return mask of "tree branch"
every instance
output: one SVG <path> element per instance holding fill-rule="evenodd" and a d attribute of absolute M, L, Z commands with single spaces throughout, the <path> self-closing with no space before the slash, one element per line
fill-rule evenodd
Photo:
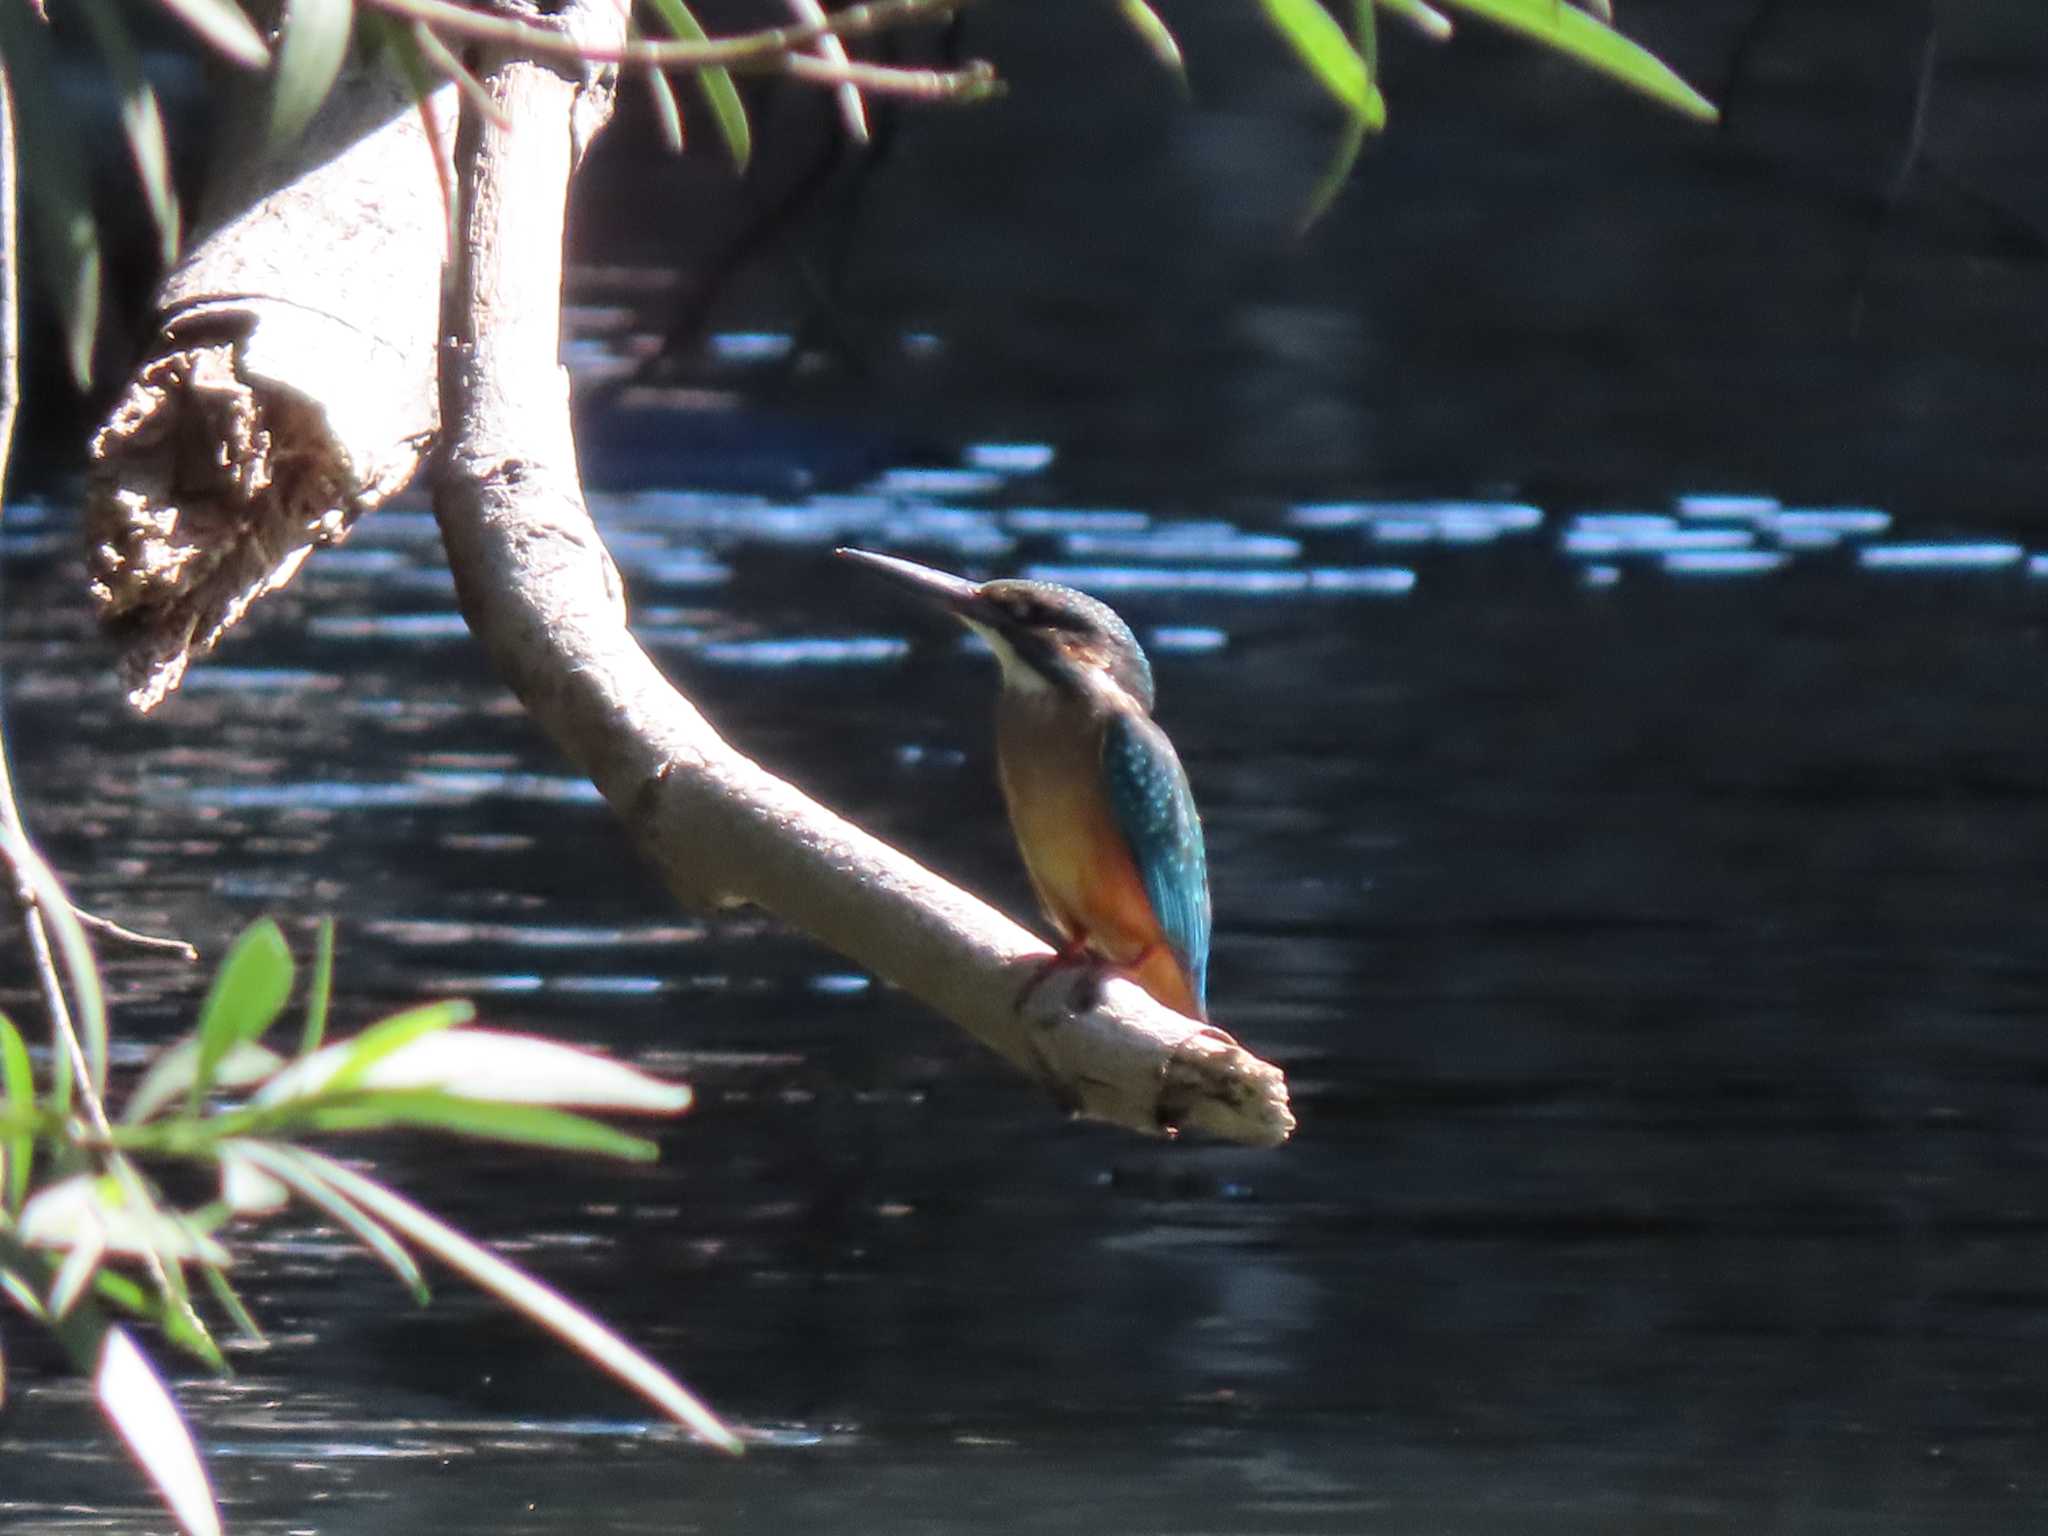
<path fill-rule="evenodd" d="M 452 121 L 454 88 L 443 88 L 423 113 L 402 78 L 373 62 L 349 67 L 301 140 L 278 153 L 231 157 L 208 190 L 201 233 L 161 288 L 157 341 L 95 439 L 85 515 L 89 569 L 102 620 L 122 638 L 131 703 L 149 710 L 177 686 L 190 659 L 206 654 L 258 599 L 288 582 L 314 547 L 340 541 L 355 521 L 410 481 L 438 427 L 433 372 L 440 275 L 447 242 L 443 177 L 447 143 L 426 124 Z M 261 146 L 262 130 L 247 120 L 229 144 Z M 253 118 L 268 82 L 256 82 L 241 108 Z"/>
<path fill-rule="evenodd" d="M 731 747 L 667 680 L 628 632 L 622 583 L 584 504 L 570 431 L 567 378 L 558 362 L 563 216 L 575 156 L 607 115 L 611 82 L 603 72 L 571 79 L 547 64 L 499 59 L 482 74 L 505 125 L 500 128 L 465 102 L 457 143 L 463 233 L 443 320 L 442 407 L 445 436 L 434 501 L 464 614 L 505 678 L 551 737 L 593 780 L 678 896 L 696 905 L 759 904 L 912 992 L 1048 1087 L 1069 1109 L 1150 1134 L 1193 1128 L 1250 1144 L 1277 1144 L 1294 1128 L 1282 1075 L 1218 1030 L 1168 1011 L 1125 980 L 1112 980 L 1087 1010 L 1075 1011 L 1048 985 L 1021 1011 L 1013 1004 L 1024 977 L 1051 951 L 1014 923 L 814 802 Z M 619 8 L 591 0 L 566 12 L 587 58 L 615 52 Z"/>

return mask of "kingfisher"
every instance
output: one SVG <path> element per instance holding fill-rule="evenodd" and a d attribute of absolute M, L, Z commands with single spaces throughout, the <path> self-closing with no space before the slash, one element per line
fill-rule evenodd
<path fill-rule="evenodd" d="M 997 709 L 997 766 L 1008 813 L 1037 901 L 1062 938 L 1057 954 L 1031 979 L 1019 1001 L 1057 967 L 1090 964 L 1127 976 L 1167 1007 L 1205 1022 L 1211 907 L 1203 834 L 1185 771 L 1170 740 L 1152 718 L 1155 696 L 1150 664 L 1128 625 L 1110 607 L 1074 589 L 1044 582 L 1004 578 L 977 583 L 902 558 L 842 548 L 838 555 L 886 577 L 984 637 L 999 663 L 1001 688 Z"/>

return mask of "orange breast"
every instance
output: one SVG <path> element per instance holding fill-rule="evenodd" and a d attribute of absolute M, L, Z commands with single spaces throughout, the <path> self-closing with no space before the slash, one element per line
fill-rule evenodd
<path fill-rule="evenodd" d="M 1031 881 L 1042 907 L 1064 936 L 1080 941 L 1110 964 L 1122 968 L 1164 1004 L 1199 1018 L 1199 1009 L 1162 932 L 1126 842 L 1104 795 L 1101 765 L 1101 722 L 1055 696 L 1021 695 L 1006 688 L 998 707 L 998 754 L 1001 779 L 1010 817 Z"/>

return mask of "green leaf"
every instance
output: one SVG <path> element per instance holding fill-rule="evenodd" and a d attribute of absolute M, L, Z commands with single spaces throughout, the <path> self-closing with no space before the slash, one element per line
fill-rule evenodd
<path fill-rule="evenodd" d="M 48 32 L 25 3 L 0 4 L 0 48 L 14 92 L 22 162 L 35 164 L 37 175 L 24 179 L 29 228 L 41 251 L 43 271 L 61 319 L 71 373 L 81 389 L 89 385 L 101 290 L 101 254 L 92 212 L 78 126 L 56 92 L 57 65 Z"/>
<path fill-rule="evenodd" d="M 1702 121 L 1718 121 L 1718 109 L 1657 58 L 1581 10 L 1554 0 L 1439 0 L 1529 37 L 1577 60 L 1639 92 Z"/>
<path fill-rule="evenodd" d="M 423 1034 L 383 1053 L 346 1087 L 387 1090 L 434 1089 L 470 1099 L 639 1114 L 679 1115 L 693 1102 L 688 1085 L 660 1080 L 617 1060 L 546 1038 L 467 1027 Z M 336 1072 L 356 1046 L 344 1041 L 300 1061 L 258 1095 L 257 1103 L 274 1103 L 296 1097 L 309 1097 L 337 1087 Z"/>
<path fill-rule="evenodd" d="M 159 239 L 160 257 L 166 265 L 176 259 L 180 236 L 180 213 L 171 180 L 164 127 L 157 97 L 141 69 L 135 47 L 111 0 L 83 0 L 83 12 L 121 101 L 122 124 Z"/>
<path fill-rule="evenodd" d="M 723 67 L 710 67 L 697 70 L 697 81 L 737 170 L 744 172 L 751 160 L 751 131 L 743 102 L 729 70 Z M 647 0 L 670 33 L 678 40 L 707 42 L 707 35 L 683 0 Z"/>
<path fill-rule="evenodd" d="M 441 1130 L 481 1139 L 638 1161 L 652 1161 L 659 1155 L 656 1144 L 585 1117 L 549 1107 L 470 1099 L 438 1089 L 390 1089 L 329 1092 L 313 1097 L 287 1100 L 269 1107 L 255 1118 L 252 1125 L 265 1131 L 358 1132 L 401 1127 Z"/>
<path fill-rule="evenodd" d="M 90 1245 L 123 1257 L 154 1257 L 168 1265 L 193 1259 L 224 1264 L 230 1257 L 217 1240 L 196 1230 L 176 1216 L 163 1212 L 138 1184 L 114 1174 L 81 1173 L 42 1187 L 25 1205 L 18 1230 L 23 1241 L 35 1247 L 67 1250 Z"/>
<path fill-rule="evenodd" d="M 407 1010 L 370 1026 L 352 1039 L 336 1042 L 297 1060 L 261 1088 L 251 1102 L 260 1107 L 336 1093 L 360 1086 L 371 1072 L 395 1054 L 435 1034 L 469 1022 L 474 1016 L 474 1007 L 464 1000 L 446 1000 Z M 443 1086 L 438 1080 L 428 1085 L 417 1081 L 379 1084 L 390 1087 Z"/>
<path fill-rule="evenodd" d="M 351 38 L 354 7 L 349 0 L 285 0 L 279 27 L 265 132 L 267 144 L 273 148 L 297 140 L 328 96 L 346 58 Z"/>
<path fill-rule="evenodd" d="M 93 1094 L 104 1094 L 107 1056 L 107 1025 L 104 998 L 89 942 L 60 881 L 32 844 L 16 832 L 0 831 L 0 841 L 19 878 L 28 886 L 63 962 L 78 1029 L 83 1037 L 79 1045 Z M 53 1042 L 53 1101 L 60 1114 L 69 1110 L 71 1084 L 71 1065 L 67 1041 Z M 0 3 L 0 34 L 6 34 L 14 8 Z"/>
<path fill-rule="evenodd" d="M 1331 161 L 1315 185 L 1296 232 L 1304 235 L 1322 220 L 1348 181 L 1369 134 L 1364 119 L 1353 115 L 1347 122 Z"/>
<path fill-rule="evenodd" d="M 0 1013 L 0 1083 L 10 1115 L 24 1121 L 35 1112 L 35 1092 L 32 1068 L 24 1039 L 12 1020 Z M 6 1168 L 5 1208 L 18 1214 L 25 1200 L 35 1152 L 34 1136 L 24 1129 L 9 1137 L 0 1158 Z"/>
<path fill-rule="evenodd" d="M 409 1009 L 372 1025 L 348 1043 L 332 1075 L 321 1086 L 326 1093 L 352 1089 L 379 1062 L 417 1039 L 470 1022 L 475 1016 L 474 1006 L 463 1000 L 444 1000 Z"/>
<path fill-rule="evenodd" d="M 175 1211 L 166 1211 L 128 1157 L 116 1154 L 108 1158 L 109 1178 L 119 1186 L 119 1194 L 141 1229 L 155 1234 L 154 1242 L 144 1244 L 142 1256 L 162 1302 L 161 1327 L 166 1339 L 218 1372 L 227 1368 L 216 1342 L 193 1306 L 182 1266 L 186 1252 L 201 1261 L 227 1265 L 231 1258 L 216 1240 Z"/>
<path fill-rule="evenodd" d="M 684 124 L 674 91 L 665 74 L 658 68 L 650 66 L 643 72 L 662 140 L 671 153 L 681 154 L 685 147 Z"/>
<path fill-rule="evenodd" d="M 1424 0 L 1378 0 L 1378 6 L 1407 22 L 1433 41 L 1441 42 L 1450 39 L 1453 31 L 1451 24 L 1445 16 Z"/>
<path fill-rule="evenodd" d="M 415 1262 L 384 1226 L 366 1214 L 327 1180 L 314 1159 L 299 1149 L 263 1141 L 239 1140 L 223 1146 L 282 1183 L 345 1229 L 372 1255 L 389 1267 L 422 1306 L 430 1300 L 430 1292 Z"/>
<path fill-rule="evenodd" d="M 69 1317 L 100 1267 L 107 1250 L 103 1235 L 96 1230 L 87 1230 L 66 1250 L 48 1294 L 48 1308 L 52 1317 L 60 1320 Z"/>
<path fill-rule="evenodd" d="M 330 1008 L 335 954 L 335 923 L 331 916 L 322 919 L 318 925 L 314 963 L 307 1001 L 307 1014 L 298 1055 L 309 1055 L 320 1047 L 325 1033 Z"/>
<path fill-rule="evenodd" d="M 744 1448 L 737 1436 L 680 1383 L 581 1308 L 389 1189 L 317 1153 L 301 1153 L 343 1196 L 550 1332 L 715 1447 L 736 1455 Z"/>
<path fill-rule="evenodd" d="M 218 1066 L 234 1045 L 258 1040 L 278 1018 L 288 1001 L 293 981 L 293 967 L 289 948 L 276 922 L 267 917 L 251 925 L 238 937 L 214 978 L 197 1025 L 198 1059 L 189 1102 L 195 1113 L 212 1086 Z"/>
<path fill-rule="evenodd" d="M 270 63 L 269 51 L 260 33 L 234 0 L 161 0 L 162 5 L 181 19 L 217 51 L 233 62 L 252 69 L 262 69 Z"/>
<path fill-rule="evenodd" d="M 260 1347 L 267 1347 L 268 1339 L 222 1270 L 212 1265 L 202 1265 L 201 1270 L 202 1276 L 215 1300 L 245 1342 Z"/>
<path fill-rule="evenodd" d="M 94 1278 L 94 1291 L 103 1299 L 134 1315 L 153 1322 L 160 1316 L 160 1307 L 156 1298 L 133 1280 L 117 1271 L 103 1267 Z"/>
<path fill-rule="evenodd" d="M 0 1241 L 0 1295 L 4 1295 L 28 1316 L 40 1322 L 50 1322 L 43 1303 L 40 1288 L 27 1268 L 25 1260 L 20 1254 L 8 1255 L 5 1250 L 9 1246 Z"/>
<path fill-rule="evenodd" d="M 123 1108 L 122 1124 L 133 1125 L 145 1122 L 175 1100 L 188 1094 L 198 1075 L 199 1051 L 197 1039 L 189 1036 L 160 1052 L 131 1092 Z M 214 1086 L 234 1089 L 250 1087 L 269 1078 L 285 1065 L 284 1058 L 268 1048 L 250 1041 L 231 1046 L 214 1068 Z"/>
<path fill-rule="evenodd" d="M 102 1413 L 125 1444 L 181 1527 L 191 1536 L 221 1536 L 220 1518 L 204 1468 L 177 1404 L 147 1360 L 122 1327 L 106 1327 L 92 1372 L 94 1388 Z"/>
<path fill-rule="evenodd" d="M 1318 0 L 1260 0 L 1267 17 L 1323 87 L 1371 130 L 1378 130 L 1385 122 L 1385 105 L 1364 61 L 1340 26 Z"/>
<path fill-rule="evenodd" d="M 1169 27 L 1146 0 L 1117 0 L 1118 8 L 1125 20 L 1161 67 L 1175 74 L 1185 88 L 1186 80 L 1184 58 L 1176 38 Z"/>
<path fill-rule="evenodd" d="M 1370 132 L 1366 118 L 1354 114 L 1346 125 L 1330 163 L 1313 190 L 1297 232 L 1304 235 L 1323 218 L 1348 181 Z M 1377 89 L 1379 80 L 1379 55 L 1375 5 L 1374 0 L 1354 0 L 1354 24 L 1359 55 L 1364 63 L 1369 82 Z"/>

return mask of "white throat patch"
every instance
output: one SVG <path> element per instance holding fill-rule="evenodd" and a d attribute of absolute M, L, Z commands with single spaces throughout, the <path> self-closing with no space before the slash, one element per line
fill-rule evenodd
<path fill-rule="evenodd" d="M 1053 691 L 1052 685 L 1020 657 L 1005 637 L 991 627 L 969 620 L 969 624 L 988 644 L 998 661 L 1005 686 L 1026 693 L 1048 693 Z"/>

